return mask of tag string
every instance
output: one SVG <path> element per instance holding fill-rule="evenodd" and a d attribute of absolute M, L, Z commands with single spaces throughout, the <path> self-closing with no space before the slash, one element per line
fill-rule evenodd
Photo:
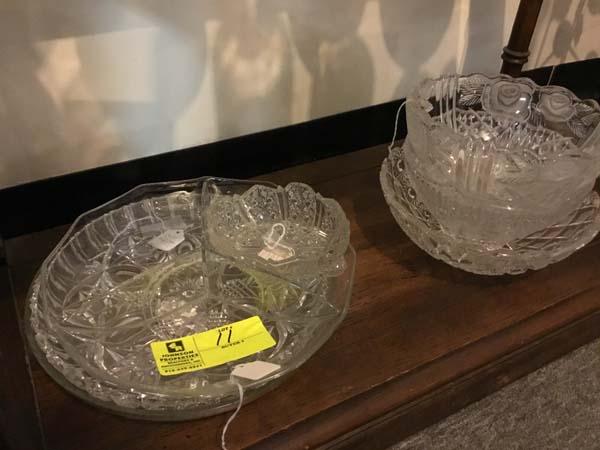
<path fill-rule="evenodd" d="M 285 225 L 282 223 L 276 223 L 272 225 L 272 226 L 270 231 L 268 235 L 265 239 L 265 244 L 269 249 L 273 250 L 278 246 L 285 235 L 286 231 Z M 276 227 L 280 227 L 281 231 L 278 237 L 274 242 L 273 237 Z"/>
<path fill-rule="evenodd" d="M 243 403 L 244 393 L 243 387 L 240 382 L 235 379 L 232 374 L 229 380 L 237 386 L 239 394 L 239 402 L 237 407 L 230 417 L 229 417 L 224 426 L 222 431 L 221 440 L 221 446 L 222 450 L 228 450 L 226 444 L 226 434 L 229 427 L 239 412 L 241 408 Z"/>
<path fill-rule="evenodd" d="M 269 250 L 274 251 L 279 248 L 282 249 L 292 256 L 296 254 L 293 248 L 288 246 L 281 243 L 286 233 L 286 226 L 282 223 L 278 222 L 273 224 L 267 236 L 263 237 L 264 244 Z M 272 239 L 276 228 L 280 228 L 280 232 L 277 239 Z"/>
<path fill-rule="evenodd" d="M 395 143 L 398 129 L 398 124 L 401 110 L 402 110 L 405 105 L 407 101 L 408 100 L 404 100 L 400 105 L 398 109 L 396 114 L 394 127 L 394 131 L 391 143 L 388 147 L 388 151 L 392 149 Z"/>

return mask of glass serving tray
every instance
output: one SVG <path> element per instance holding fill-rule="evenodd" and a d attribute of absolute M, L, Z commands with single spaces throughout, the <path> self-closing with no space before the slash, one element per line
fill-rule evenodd
<path fill-rule="evenodd" d="M 349 245 L 343 255 L 343 271 L 334 275 L 318 275 L 302 286 L 275 274 L 236 265 L 232 259 L 206 248 L 201 193 L 207 177 L 183 182 L 143 185 L 114 200 L 79 217 L 39 270 L 30 289 L 26 314 L 26 334 L 36 357 L 52 378 L 70 392 L 95 405 L 127 416 L 158 420 L 183 420 L 211 415 L 235 408 L 239 400 L 238 389 L 229 377 L 234 366 L 256 360 L 268 361 L 280 365 L 280 369 L 257 381 L 237 379 L 244 387 L 246 400 L 255 399 L 304 362 L 321 347 L 344 317 L 349 303 L 355 263 L 355 252 Z M 276 342 L 275 346 L 250 356 L 215 367 L 173 376 L 160 376 L 151 354 L 150 343 L 193 334 L 241 320 L 258 315 Z"/>

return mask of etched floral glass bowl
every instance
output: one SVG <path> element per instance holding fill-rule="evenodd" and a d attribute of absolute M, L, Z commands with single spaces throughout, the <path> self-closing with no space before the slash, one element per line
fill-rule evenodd
<path fill-rule="evenodd" d="M 458 268 L 471 272 L 488 275 L 518 274 L 528 270 L 540 269 L 565 258 L 592 240 L 600 228 L 600 198 L 596 192 L 592 192 L 566 217 L 549 226 L 525 236 L 502 243 L 480 241 L 460 238 L 449 234 L 417 193 L 408 172 L 405 157 L 406 144 L 401 148 L 392 148 L 381 166 L 380 180 L 384 196 L 396 221 L 408 236 L 420 247 L 432 256 Z"/>
<path fill-rule="evenodd" d="M 323 197 L 304 183 L 290 183 L 284 187 L 268 183 L 253 184 L 235 180 L 213 179 L 206 182 L 203 194 L 205 204 L 205 219 L 208 242 L 216 252 L 235 259 L 239 263 L 296 280 L 310 278 L 319 273 L 336 274 L 344 271 L 344 255 L 349 243 L 349 223 L 341 207 L 335 200 Z"/>
<path fill-rule="evenodd" d="M 590 194 L 599 171 L 600 152 L 598 148 L 600 108 L 595 101 L 579 99 L 567 89 L 555 86 L 540 87 L 528 79 L 475 74 L 463 76 L 447 76 L 422 82 L 407 100 L 408 135 L 405 150 L 406 167 L 417 194 L 448 234 L 461 239 L 479 240 L 500 245 L 543 229 L 568 217 Z"/>
<path fill-rule="evenodd" d="M 141 186 L 106 204 L 81 216 L 42 265 L 30 289 L 27 306 L 26 333 L 34 354 L 49 374 L 67 390 L 93 404 L 128 416 L 159 420 L 179 420 L 210 415 L 234 408 L 239 400 L 237 387 L 229 378 L 234 365 L 259 359 L 281 365 L 279 370 L 258 381 L 242 380 L 246 399 L 251 400 L 276 385 L 277 381 L 301 365 L 326 341 L 345 315 L 349 303 L 355 260 L 354 251 L 348 245 L 341 255 L 343 270 L 334 276 L 319 274 L 305 287 L 273 274 L 237 265 L 233 261 L 207 249 L 202 206 L 202 189 L 207 180 L 203 178 L 180 183 L 163 183 Z M 276 342 L 276 346 L 236 361 L 215 367 L 170 377 L 159 376 L 148 345 L 152 342 L 189 335 L 258 315 Z M 166 247 L 155 244 L 155 239 L 175 230 L 179 239 Z"/>

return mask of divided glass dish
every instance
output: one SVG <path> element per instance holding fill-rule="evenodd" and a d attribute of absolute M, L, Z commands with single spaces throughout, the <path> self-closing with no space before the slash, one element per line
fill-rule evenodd
<path fill-rule="evenodd" d="M 335 273 L 315 273 L 302 279 L 302 285 L 289 277 L 242 264 L 207 243 L 205 205 L 211 203 L 201 199 L 208 177 L 182 182 L 142 185 L 104 205 L 80 216 L 40 268 L 30 289 L 26 311 L 26 334 L 36 357 L 48 373 L 68 391 L 97 406 L 128 416 L 157 420 L 182 420 L 215 414 L 234 408 L 239 400 L 238 390 L 230 375 L 234 366 L 256 360 L 278 364 L 281 368 L 259 380 L 235 379 L 243 385 L 246 399 L 250 401 L 276 385 L 278 381 L 305 362 L 329 337 L 344 317 L 349 304 L 355 261 L 354 250 L 348 245 L 337 254 L 339 270 Z M 172 376 L 159 375 L 149 343 L 186 336 L 232 323 L 258 315 L 277 345 L 247 357 L 214 367 Z"/>

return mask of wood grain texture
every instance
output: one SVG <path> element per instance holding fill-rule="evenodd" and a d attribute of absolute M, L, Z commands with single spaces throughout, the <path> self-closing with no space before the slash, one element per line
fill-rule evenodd
<path fill-rule="evenodd" d="M 20 335 L 18 320 L 11 288 L 11 282 L 8 268 L 0 264 L 0 449 L 14 450 L 43 448 L 43 442 L 36 409 L 36 405 L 27 362 L 27 353 Z"/>
<path fill-rule="evenodd" d="M 459 271 L 429 257 L 412 243 L 395 224 L 381 193 L 378 180 L 379 166 L 387 150 L 380 147 L 292 168 L 261 177 L 279 183 L 294 181 L 310 182 L 323 194 L 337 198 L 351 221 L 352 242 L 357 252 L 357 266 L 351 308 L 345 321 L 318 353 L 275 390 L 245 406 L 230 428 L 228 439 L 230 448 L 279 449 L 330 448 L 381 449 L 495 390 L 572 349 L 600 335 L 599 319 L 600 303 L 600 254 L 597 240 L 568 259 L 540 271 L 511 277 L 485 277 Z M 216 449 L 226 415 L 182 423 L 148 423 L 122 418 L 97 410 L 67 394 L 34 362 L 32 372 L 48 449 L 79 449 L 84 441 L 88 450 L 113 448 L 134 449 Z M 17 299 L 22 303 L 39 261 L 24 257 L 19 264 L 11 265 Z M 36 245 L 34 234 L 26 241 L 7 242 L 7 252 Z M 60 239 L 60 230 L 42 236 L 45 246 Z"/>

